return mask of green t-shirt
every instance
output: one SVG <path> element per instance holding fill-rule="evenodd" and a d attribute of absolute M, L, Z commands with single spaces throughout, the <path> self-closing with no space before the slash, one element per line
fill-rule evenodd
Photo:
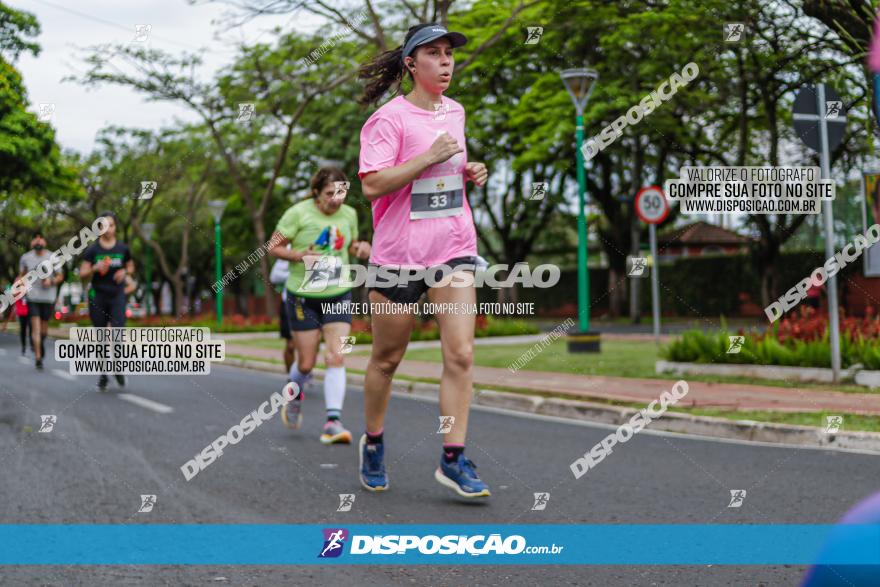
<path fill-rule="evenodd" d="M 320 211 L 314 200 L 310 198 L 294 205 L 287 210 L 278 222 L 275 230 L 290 240 L 292 249 L 301 252 L 307 250 L 314 243 L 315 258 L 308 256 L 300 263 L 291 262 L 286 288 L 297 296 L 313 298 L 326 298 L 338 296 L 350 290 L 350 287 L 339 287 L 340 278 L 350 283 L 351 275 L 342 276 L 342 267 L 350 262 L 348 250 L 358 233 L 357 214 L 353 207 L 343 204 L 333 215 L 327 215 Z M 307 262 L 310 266 L 310 271 L 306 271 Z"/>

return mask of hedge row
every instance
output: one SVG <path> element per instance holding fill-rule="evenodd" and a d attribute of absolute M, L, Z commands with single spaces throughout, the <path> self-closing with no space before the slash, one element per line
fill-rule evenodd
<path fill-rule="evenodd" d="M 698 330 L 683 332 L 682 336 L 661 349 L 660 355 L 667 360 L 677 362 L 690 362 L 706 364 L 748 364 L 831 368 L 830 345 L 827 332 L 821 339 L 807 341 L 798 339 L 778 340 L 773 332 L 763 336 L 745 335 L 739 353 L 727 353 L 730 346 L 729 337 L 736 334 L 724 330 L 708 333 Z M 841 339 L 841 362 L 843 369 L 859 363 L 866 369 L 875 370 L 880 369 L 880 346 L 876 340 L 844 333 Z"/>

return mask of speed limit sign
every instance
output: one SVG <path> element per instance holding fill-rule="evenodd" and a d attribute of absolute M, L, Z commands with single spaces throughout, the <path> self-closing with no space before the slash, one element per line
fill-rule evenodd
<path fill-rule="evenodd" d="M 663 190 L 657 186 L 649 186 L 640 189 L 635 198 L 635 210 L 638 217 L 644 222 L 648 224 L 651 255 L 652 307 L 654 331 L 654 335 L 658 345 L 660 340 L 659 276 L 659 259 L 657 249 L 656 225 L 664 221 L 671 211 Z"/>
<path fill-rule="evenodd" d="M 635 198 L 635 208 L 637 216 L 644 222 L 650 224 L 658 224 L 664 221 L 670 212 L 670 208 L 664 193 L 660 187 L 656 186 L 649 186 L 640 189 Z"/>

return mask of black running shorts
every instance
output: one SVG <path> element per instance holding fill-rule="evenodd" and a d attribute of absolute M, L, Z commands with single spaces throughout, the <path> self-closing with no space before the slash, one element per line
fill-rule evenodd
<path fill-rule="evenodd" d="M 405 285 L 397 286 L 393 285 L 389 286 L 375 286 L 369 287 L 369 290 L 376 291 L 384 296 L 392 302 L 404 304 L 411 304 L 416 303 L 425 292 L 430 288 L 425 279 L 419 280 L 411 280 Z M 477 264 L 477 258 L 473 256 L 455 258 L 443 264 L 453 269 L 463 265 L 469 265 L 470 269 L 462 269 L 474 272 Z M 442 269 L 436 269 L 434 282 L 439 281 L 442 277 Z M 391 270 L 396 275 L 400 275 L 400 270 Z"/>
<path fill-rule="evenodd" d="M 286 311 L 290 330 L 294 332 L 319 329 L 325 324 L 332 322 L 343 322 L 351 324 L 352 320 L 351 309 L 351 291 L 339 296 L 327 298 L 310 298 L 298 297 L 288 290 L 286 302 Z"/>
<path fill-rule="evenodd" d="M 28 317 L 38 317 L 44 321 L 49 321 L 52 315 L 53 304 L 49 302 L 41 302 L 27 301 L 28 311 Z"/>

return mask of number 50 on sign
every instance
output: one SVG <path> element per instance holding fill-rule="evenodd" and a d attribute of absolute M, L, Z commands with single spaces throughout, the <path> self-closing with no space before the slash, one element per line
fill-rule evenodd
<path fill-rule="evenodd" d="M 636 213 L 641 220 L 648 224 L 658 224 L 663 222 L 671 211 L 663 190 L 657 186 L 650 186 L 640 189 L 635 198 L 635 207 Z"/>

